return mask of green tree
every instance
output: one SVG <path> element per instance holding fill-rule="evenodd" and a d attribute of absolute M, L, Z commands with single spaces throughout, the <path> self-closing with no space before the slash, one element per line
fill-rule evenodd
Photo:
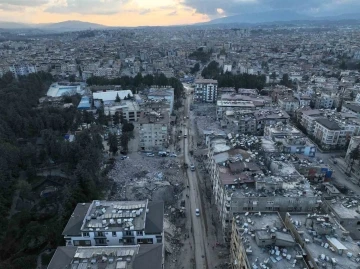
<path fill-rule="evenodd" d="M 76 80 L 76 76 L 73 74 L 69 76 L 69 82 L 75 82 Z"/>
<path fill-rule="evenodd" d="M 128 143 L 130 140 L 130 134 L 128 133 L 122 133 L 121 137 L 120 138 L 120 143 L 122 150 L 122 151 L 127 152 L 128 152 Z"/>
<path fill-rule="evenodd" d="M 121 97 L 120 99 L 119 94 L 117 94 L 115 101 L 116 103 L 120 103 L 121 101 Z"/>
<path fill-rule="evenodd" d="M 120 124 L 121 122 L 122 121 L 120 115 L 121 117 L 120 112 L 115 112 L 114 116 L 113 117 L 113 123 L 116 125 Z"/>
<path fill-rule="evenodd" d="M 354 165 L 355 161 L 360 159 L 360 149 L 359 144 L 358 146 L 354 148 L 354 149 L 350 151 L 349 155 L 350 161 L 350 163 L 348 163 L 349 173 L 351 173 L 353 165 Z"/>
<path fill-rule="evenodd" d="M 280 84 L 290 88 L 291 86 L 292 88 L 292 83 L 290 79 L 289 80 L 289 76 L 286 72 L 284 75 L 283 73 L 283 76 L 280 82 Z"/>
<path fill-rule="evenodd" d="M 343 70 L 347 69 L 347 65 L 345 61 L 346 60 L 342 60 L 342 61 L 339 66 L 339 68 Z"/>
<path fill-rule="evenodd" d="M 193 68 L 192 67 L 190 73 L 193 74 L 197 73 L 200 69 L 200 64 L 198 63 L 196 63 Z"/>

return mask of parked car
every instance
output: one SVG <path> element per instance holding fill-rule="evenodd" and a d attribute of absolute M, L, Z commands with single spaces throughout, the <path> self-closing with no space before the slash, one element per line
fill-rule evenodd
<path fill-rule="evenodd" d="M 196 216 L 200 216 L 200 210 L 197 208 L 196 207 L 195 214 Z"/>
<path fill-rule="evenodd" d="M 127 156 L 121 156 L 120 159 L 122 160 L 124 160 L 130 157 Z"/>
<path fill-rule="evenodd" d="M 149 157 L 154 157 L 156 155 L 152 153 L 146 153 L 146 156 Z"/>
<path fill-rule="evenodd" d="M 195 171 L 195 167 L 194 164 L 190 164 L 192 165 L 190 167 L 191 171 Z"/>
<path fill-rule="evenodd" d="M 171 154 L 168 156 L 173 157 L 177 157 L 177 154 L 173 153 L 169 153 Z"/>

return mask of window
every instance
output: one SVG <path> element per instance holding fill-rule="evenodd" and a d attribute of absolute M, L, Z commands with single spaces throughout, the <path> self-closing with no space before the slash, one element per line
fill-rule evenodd
<path fill-rule="evenodd" d="M 132 234 L 132 232 L 130 231 L 125 231 L 125 235 L 127 236 L 131 236 Z"/>
<path fill-rule="evenodd" d="M 83 232 L 83 237 L 89 237 L 89 235 L 90 237 L 89 232 Z"/>
<path fill-rule="evenodd" d="M 143 235 L 143 232 L 141 231 L 136 231 L 136 234 L 139 235 Z"/>
<path fill-rule="evenodd" d="M 117 236 L 116 232 L 112 232 L 112 236 L 115 237 Z"/>

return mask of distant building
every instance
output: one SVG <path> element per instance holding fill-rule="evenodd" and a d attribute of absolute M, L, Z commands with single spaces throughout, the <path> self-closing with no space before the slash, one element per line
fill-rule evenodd
<path fill-rule="evenodd" d="M 141 110 L 139 105 L 136 101 L 130 100 L 123 100 L 119 103 L 116 103 L 108 104 L 104 106 L 104 111 L 105 115 L 108 115 L 113 116 L 118 112 L 122 115 L 123 119 L 124 119 L 130 122 L 135 122 L 139 119 L 141 114 Z"/>
<path fill-rule="evenodd" d="M 104 90 L 106 91 L 93 92 L 93 99 L 96 100 L 101 100 L 103 103 L 105 105 L 114 103 L 117 97 L 118 95 L 120 99 L 120 100 L 124 100 L 125 97 L 132 97 L 133 95 L 131 91 L 132 90 L 110 90 L 108 91 Z"/>
<path fill-rule="evenodd" d="M 194 101 L 199 102 L 208 102 L 213 103 L 217 100 L 218 92 L 217 93 L 218 84 L 217 80 L 207 79 L 199 79 L 195 80 Z"/>
<path fill-rule="evenodd" d="M 122 246 L 110 246 L 76 247 L 58 247 L 51 260 L 47 268 L 48 269 L 63 269 L 67 268 L 76 269 L 122 269 L 142 269 L 146 268 L 153 269 L 163 269 L 164 263 L 164 257 L 163 244 L 153 245 L 144 245 Z"/>
<path fill-rule="evenodd" d="M 36 73 L 37 71 L 37 69 L 35 65 L 27 64 L 18 64 L 10 66 L 9 65 L 9 70 L 16 78 L 19 76 L 26 76 L 32 73 Z"/>
<path fill-rule="evenodd" d="M 295 112 L 299 107 L 299 101 L 293 97 L 284 97 L 278 99 L 278 103 L 279 107 L 285 111 L 289 114 L 291 115 L 295 113 Z"/>
<path fill-rule="evenodd" d="M 360 136 L 352 136 L 348 147 L 347 150 L 346 154 L 345 159 L 347 163 L 350 162 L 350 154 L 356 147 L 360 145 Z"/>
<path fill-rule="evenodd" d="M 52 97 L 60 97 L 64 95 L 68 95 L 83 94 L 84 92 L 84 85 L 80 83 L 61 82 L 57 82 L 50 85 L 49 90 L 48 88 L 47 96 Z"/>
<path fill-rule="evenodd" d="M 83 96 L 77 108 L 79 110 L 89 110 L 91 107 L 91 99 L 87 96 Z"/>
<path fill-rule="evenodd" d="M 91 203 L 86 203 L 78 204 L 64 229 L 62 234 L 66 242 L 66 246 L 110 246 L 125 245 L 148 244 L 164 243 L 163 224 L 163 216 L 164 204 L 161 202 L 150 202 L 146 201 L 94 201 Z"/>

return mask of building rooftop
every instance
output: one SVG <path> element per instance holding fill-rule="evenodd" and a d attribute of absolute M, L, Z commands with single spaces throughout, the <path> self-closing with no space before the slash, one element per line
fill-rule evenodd
<path fill-rule="evenodd" d="M 93 99 L 97 99 L 105 101 L 115 101 L 118 94 L 121 100 L 124 100 L 124 98 L 129 96 L 129 94 L 131 98 L 133 95 L 131 91 L 132 90 L 121 90 L 117 91 L 113 90 L 115 91 L 105 91 L 93 92 Z"/>
<path fill-rule="evenodd" d="M 255 108 L 253 101 L 249 101 L 235 100 L 218 100 L 217 103 L 217 107 L 238 107 L 251 108 Z"/>
<path fill-rule="evenodd" d="M 141 269 L 145 268 L 158 269 L 162 269 L 162 244 L 158 244 L 154 245 L 149 245 L 117 246 L 95 247 L 58 247 L 47 268 L 50 269 Z"/>
<path fill-rule="evenodd" d="M 360 203 L 359 199 L 358 199 L 354 197 L 338 197 L 328 201 L 329 207 L 330 207 L 338 218 L 343 219 L 351 219 L 355 218 L 360 220 L 360 213 L 359 209 Z"/>
<path fill-rule="evenodd" d="M 169 124 L 170 122 L 169 114 L 167 113 L 161 113 L 153 111 L 146 113 L 142 112 L 140 117 L 138 121 L 139 124 Z"/>
<path fill-rule="evenodd" d="M 174 94 L 174 88 L 166 87 L 164 88 L 150 88 L 149 91 L 148 98 L 150 99 L 156 97 L 173 96 Z"/>
<path fill-rule="evenodd" d="M 258 110 L 254 113 L 257 120 L 270 119 L 287 119 L 291 117 L 284 111 L 280 109 L 264 108 L 265 109 L 260 109 Z"/>
<path fill-rule="evenodd" d="M 272 268 L 283 269 L 296 268 L 301 269 L 308 268 L 303 258 L 303 251 L 299 244 L 297 244 L 292 236 L 285 227 L 285 226 L 278 213 L 254 213 L 236 214 L 234 218 L 236 229 L 241 235 L 241 239 L 246 253 L 247 259 L 252 268 Z"/>
<path fill-rule="evenodd" d="M 360 263 L 357 259 L 360 249 L 357 243 L 352 240 L 347 231 L 344 230 L 334 219 L 327 215 L 309 215 L 287 213 L 291 223 L 295 228 L 301 239 L 304 243 L 304 249 L 319 265 L 324 264 L 324 268 L 334 268 L 333 265 L 337 264 L 336 268 L 346 268 L 348 269 L 359 268 Z"/>
<path fill-rule="evenodd" d="M 110 231 L 133 230 L 145 230 L 145 233 L 161 233 L 163 229 L 163 204 L 162 202 L 134 201 L 100 201 L 94 200 L 91 204 L 89 203 L 78 204 L 68 222 L 62 234 L 66 236 L 77 235 L 81 234 L 82 231 Z"/>
<path fill-rule="evenodd" d="M 326 118 L 320 118 L 316 120 L 318 123 L 322 125 L 328 129 L 333 130 L 338 130 L 342 129 L 340 127 L 337 123 Z"/>
<path fill-rule="evenodd" d="M 108 230 L 110 231 L 127 230 L 141 230 L 145 229 L 145 223 L 148 201 L 93 201 L 85 217 L 81 230 L 84 231 Z"/>
<path fill-rule="evenodd" d="M 196 79 L 195 82 L 195 84 L 217 84 L 218 82 L 217 80 L 209 79 Z"/>
<path fill-rule="evenodd" d="M 64 95 L 70 95 L 79 94 L 83 94 L 83 85 L 82 85 L 79 83 L 54 83 L 50 85 L 50 86 L 47 93 L 47 96 L 52 97 L 60 97 Z"/>
<path fill-rule="evenodd" d="M 360 106 L 357 104 L 345 103 L 342 105 L 352 111 L 357 112 L 355 113 L 360 113 Z"/>

